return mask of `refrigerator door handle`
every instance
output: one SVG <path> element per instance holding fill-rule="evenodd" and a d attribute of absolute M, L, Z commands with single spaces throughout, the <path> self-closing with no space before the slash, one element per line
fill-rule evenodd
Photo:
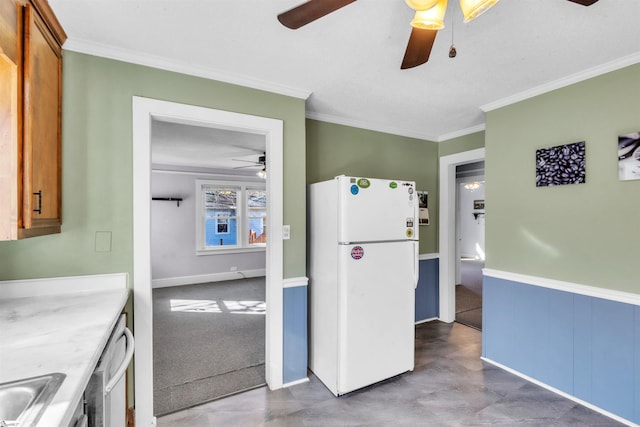
<path fill-rule="evenodd" d="M 414 289 L 417 289 L 419 278 L 419 242 L 414 242 Z"/>

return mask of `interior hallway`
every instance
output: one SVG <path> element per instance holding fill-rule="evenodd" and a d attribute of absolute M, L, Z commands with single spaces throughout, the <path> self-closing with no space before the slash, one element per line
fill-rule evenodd
<path fill-rule="evenodd" d="M 485 264 L 483 260 L 467 259 L 462 258 L 460 262 L 460 272 L 461 278 L 460 283 L 456 285 L 455 292 L 456 292 L 455 299 L 456 312 L 455 321 L 482 331 L 482 280 L 483 282 L 482 270 Z"/>
<path fill-rule="evenodd" d="M 619 426 L 623 425 L 589 409 L 526 381 L 480 360 L 481 332 L 457 323 L 448 324 L 435 321 L 416 326 L 416 370 L 336 399 L 312 374 L 309 382 L 273 391 L 263 387 L 215 401 L 177 413 L 158 418 L 158 427 L 180 426 L 197 427 L 228 426 L 474 426 L 489 425 L 512 426 Z"/>

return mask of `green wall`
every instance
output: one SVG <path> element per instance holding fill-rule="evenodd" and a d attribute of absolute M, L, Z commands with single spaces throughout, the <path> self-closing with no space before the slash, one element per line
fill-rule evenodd
<path fill-rule="evenodd" d="M 482 131 L 440 142 L 438 146 L 439 148 L 439 156 L 441 157 L 481 148 L 485 148 L 485 132 Z"/>
<path fill-rule="evenodd" d="M 307 118 L 306 125 L 307 144 L 306 149 L 306 172 L 307 184 L 330 179 L 338 175 L 346 175 L 415 181 L 418 190 L 429 192 L 429 201 L 430 225 L 420 226 L 420 254 L 438 253 L 437 231 L 438 222 L 438 144 L 428 141 L 313 120 Z"/>
<path fill-rule="evenodd" d="M 284 222 L 292 226 L 291 240 L 284 242 L 284 277 L 305 276 L 306 221 L 304 208 L 305 192 L 305 104 L 304 100 L 214 81 L 87 55 L 65 51 L 63 77 L 63 224 L 61 234 L 10 242 L 0 242 L 0 280 L 121 272 L 133 273 L 132 206 L 132 96 L 140 96 L 284 120 Z M 96 231 L 111 231 L 113 249 L 109 252 L 95 252 L 95 235 Z"/>
<path fill-rule="evenodd" d="M 617 138 L 620 134 L 640 131 L 640 63 L 601 76 L 486 113 L 486 237 L 487 267 L 495 269 L 640 294 L 640 282 L 637 269 L 640 232 L 638 221 L 640 209 L 640 181 L 618 181 Z M 586 140 L 586 184 L 535 188 L 535 159 L 536 149 Z"/>

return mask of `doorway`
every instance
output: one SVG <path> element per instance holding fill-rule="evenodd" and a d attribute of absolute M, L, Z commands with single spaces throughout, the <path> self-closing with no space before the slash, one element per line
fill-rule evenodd
<path fill-rule="evenodd" d="M 484 160 L 486 150 L 482 148 L 441 157 L 439 171 L 439 193 L 440 197 L 439 216 L 439 298 L 439 317 L 441 321 L 450 323 L 455 321 L 455 294 L 457 257 L 456 248 L 456 166 Z"/>
<path fill-rule="evenodd" d="M 456 322 L 482 331 L 482 272 L 485 260 L 485 229 L 484 225 L 485 215 L 485 194 L 484 161 L 480 161 L 456 166 L 456 257 L 455 318 Z"/>
<path fill-rule="evenodd" d="M 133 96 L 133 238 L 134 242 L 133 255 L 134 270 L 133 279 L 134 325 L 136 337 L 135 379 L 136 425 L 156 425 L 153 413 L 153 319 L 151 275 L 151 238 L 150 233 L 151 203 L 151 128 L 152 120 L 241 131 L 263 135 L 265 139 L 266 154 L 270 161 L 266 169 L 269 176 L 266 189 L 269 202 L 267 211 L 271 226 L 269 239 L 266 244 L 266 274 L 265 293 L 268 310 L 265 321 L 265 374 L 267 385 L 272 389 L 282 388 L 283 356 L 283 296 L 282 283 L 283 247 L 282 243 L 283 205 L 283 122 L 278 120 Z"/>
<path fill-rule="evenodd" d="M 265 384 L 265 255 L 267 232 L 266 161 L 264 136 L 245 132 L 154 120 L 151 125 L 151 193 L 151 251 L 153 314 L 154 416 L 165 415 Z"/>

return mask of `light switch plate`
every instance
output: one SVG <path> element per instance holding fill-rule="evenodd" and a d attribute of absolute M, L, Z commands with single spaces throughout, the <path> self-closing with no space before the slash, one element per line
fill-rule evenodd
<path fill-rule="evenodd" d="M 283 231 L 282 236 L 283 240 L 289 240 L 290 238 L 290 225 L 283 225 Z"/>

